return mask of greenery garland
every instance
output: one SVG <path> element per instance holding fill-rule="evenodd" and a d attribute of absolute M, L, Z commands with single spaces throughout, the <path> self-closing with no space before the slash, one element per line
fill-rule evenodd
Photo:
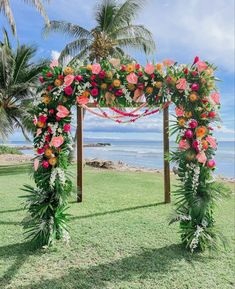
<path fill-rule="evenodd" d="M 72 190 L 72 183 L 67 173 L 67 169 L 70 163 L 70 153 L 72 149 L 72 139 L 70 134 L 71 108 L 76 104 L 83 105 L 94 100 L 99 106 L 125 107 L 136 106 L 138 102 L 143 102 L 143 94 L 148 106 L 162 108 L 166 102 L 173 102 L 176 107 L 176 119 L 171 129 L 172 133 L 177 133 L 176 141 L 179 145 L 177 151 L 171 153 L 170 160 L 178 162 L 178 174 L 181 182 L 177 191 L 178 200 L 176 209 L 177 215 L 174 220 L 179 220 L 182 240 L 186 247 L 192 251 L 215 247 L 217 236 L 214 227 L 213 209 L 215 200 L 220 194 L 220 190 L 215 184 L 213 177 L 213 171 L 216 165 L 213 157 L 217 147 L 216 139 L 212 136 L 213 130 L 211 123 L 219 120 L 220 97 L 215 87 L 214 66 L 195 57 L 193 65 L 179 65 L 170 59 L 156 65 L 148 64 L 144 67 L 138 64 L 121 62 L 117 59 L 104 60 L 99 64 L 91 64 L 74 69 L 70 67 L 62 68 L 54 61 L 44 69 L 40 78 L 41 99 L 36 109 L 34 118 L 35 130 L 34 146 L 36 153 L 34 164 L 34 176 L 36 188 L 26 186 L 26 190 L 30 192 L 27 205 L 30 215 L 30 219 L 26 226 L 29 236 L 41 245 L 50 245 L 53 240 L 61 238 L 67 229 L 68 216 L 66 213 L 68 197 Z"/>

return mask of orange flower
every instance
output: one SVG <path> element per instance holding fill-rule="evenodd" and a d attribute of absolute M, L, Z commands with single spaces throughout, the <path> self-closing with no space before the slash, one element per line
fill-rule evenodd
<path fill-rule="evenodd" d="M 70 67 L 65 67 L 64 72 L 65 75 L 73 74 L 74 72 L 74 70 Z"/>
<path fill-rule="evenodd" d="M 198 101 L 198 95 L 194 92 L 192 92 L 189 96 L 189 100 L 192 102 L 196 101 L 197 99 Z"/>
<path fill-rule="evenodd" d="M 127 86 L 128 90 L 132 91 L 135 90 L 135 85 L 131 83 L 128 83 Z"/>
<path fill-rule="evenodd" d="M 106 83 L 102 83 L 101 85 L 101 89 L 104 90 L 107 88 L 107 84 Z"/>
<path fill-rule="evenodd" d="M 51 101 L 51 97 L 47 95 L 44 95 L 43 98 L 42 102 L 46 104 L 46 105 L 50 103 Z"/>
<path fill-rule="evenodd" d="M 129 73 L 134 71 L 135 69 L 135 68 L 134 64 L 128 64 L 126 68 L 126 71 L 129 72 Z"/>
<path fill-rule="evenodd" d="M 82 96 L 87 97 L 89 97 L 90 94 L 89 91 L 85 90 L 82 94 Z"/>
<path fill-rule="evenodd" d="M 157 65 L 156 63 L 156 69 L 159 71 L 161 71 L 163 67 L 163 64 L 162 63 L 158 63 Z"/>
<path fill-rule="evenodd" d="M 119 87 L 121 83 L 122 82 L 118 79 L 115 79 L 113 82 L 113 86 L 115 87 Z"/>
<path fill-rule="evenodd" d="M 208 142 L 206 140 L 202 140 L 201 143 L 204 150 L 207 150 L 208 148 Z"/>
<path fill-rule="evenodd" d="M 185 112 L 185 117 L 187 118 L 191 118 L 192 116 L 192 112 L 190 110 L 189 112 Z"/>
<path fill-rule="evenodd" d="M 92 71 L 92 65 L 90 64 L 89 63 L 86 67 L 87 70 Z"/>
<path fill-rule="evenodd" d="M 184 126 L 185 124 L 185 119 L 184 118 L 180 118 L 179 120 L 178 118 L 178 122 L 179 126 Z"/>
<path fill-rule="evenodd" d="M 196 130 L 196 136 L 199 138 L 201 138 L 205 136 L 207 132 L 207 128 L 204 126 L 199 126 Z"/>
<path fill-rule="evenodd" d="M 51 156 L 53 153 L 52 149 L 49 148 L 45 150 L 45 156 L 47 157 L 51 157 Z"/>
<path fill-rule="evenodd" d="M 55 166 L 57 163 L 57 158 L 55 157 L 53 157 L 48 160 L 48 161 L 51 166 Z"/>
<path fill-rule="evenodd" d="M 149 94 L 151 94 L 153 91 L 153 87 L 147 87 L 146 89 L 146 93 Z"/>
<path fill-rule="evenodd" d="M 60 79 L 56 79 L 54 82 L 54 85 L 57 86 L 57 87 L 62 85 L 63 83 L 64 82 Z"/>
<path fill-rule="evenodd" d="M 37 125 L 39 128 L 43 128 L 45 125 L 45 123 L 40 121 L 39 122 L 38 120 Z"/>
<path fill-rule="evenodd" d="M 155 84 L 155 88 L 156 87 L 160 89 L 162 86 L 162 82 L 161 81 L 157 81 Z"/>
<path fill-rule="evenodd" d="M 110 79 L 114 76 L 113 75 L 111 71 L 107 71 L 109 72 L 106 72 L 106 77 Z"/>

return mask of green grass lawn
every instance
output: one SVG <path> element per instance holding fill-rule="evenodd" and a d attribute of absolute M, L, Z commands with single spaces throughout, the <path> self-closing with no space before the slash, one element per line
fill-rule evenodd
<path fill-rule="evenodd" d="M 27 173 L 27 166 L 19 168 L 0 168 L 0 288 L 49 289 L 99 289 L 111 288 L 116 289 L 132 288 L 139 289 L 196 289 L 203 288 L 224 289 L 235 288 L 233 249 L 211 256 L 207 253 L 192 255 L 181 248 L 178 232 L 178 224 L 168 226 L 169 217 L 173 209 L 173 205 L 163 205 L 163 179 L 161 174 L 120 172 L 109 171 L 86 168 L 85 176 L 84 202 L 80 204 L 75 202 L 75 195 L 70 202 L 70 211 L 72 218 L 70 223 L 71 239 L 69 243 L 62 242 L 56 243 L 54 247 L 49 249 L 34 250 L 29 242 L 25 241 L 21 224 L 22 219 L 26 216 L 20 196 L 24 194 L 20 189 L 24 184 L 31 182 Z M 228 199 L 224 200 L 216 210 L 217 225 L 228 238 L 232 248 L 234 244 L 234 194 Z"/>

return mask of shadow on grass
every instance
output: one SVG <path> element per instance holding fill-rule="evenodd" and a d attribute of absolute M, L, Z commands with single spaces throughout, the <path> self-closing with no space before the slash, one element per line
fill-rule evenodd
<path fill-rule="evenodd" d="M 18 271 L 25 262 L 27 259 L 31 254 L 35 254 L 35 246 L 31 244 L 33 243 L 27 242 L 23 243 L 19 243 L 11 245 L 0 247 L 0 258 L 2 263 L 4 263 L 3 259 L 8 259 L 11 257 L 15 257 L 14 263 L 7 269 L 3 276 L 0 277 L 0 288 L 6 288 L 17 273 Z"/>
<path fill-rule="evenodd" d="M 132 211 L 134 210 L 147 208 L 159 206 L 165 204 L 164 202 L 159 202 L 161 203 L 157 203 L 151 204 L 143 205 L 132 207 L 125 208 L 121 209 L 114 210 L 102 212 L 91 214 L 86 215 L 78 216 L 71 217 L 71 220 L 78 219 L 83 219 L 90 218 L 94 217 L 107 215 L 112 214 L 119 213 L 127 211 Z"/>
<path fill-rule="evenodd" d="M 112 262 L 97 265 L 82 269 L 68 269 L 67 274 L 60 278 L 56 278 L 35 283 L 22 287 L 24 289 L 32 289 L 30 288 L 39 289 L 43 288 L 46 289 L 64 289 L 62 288 L 91 289 L 120 288 L 120 281 L 133 282 L 136 284 L 143 284 L 144 279 L 152 278 L 157 289 L 156 281 L 166 277 L 166 271 L 168 276 L 172 272 L 178 272 L 182 269 L 178 266 L 174 266 L 177 262 L 183 259 L 187 261 L 192 258 L 190 254 L 183 251 L 179 245 L 171 245 L 165 247 L 154 249 L 147 249 L 143 248 L 141 254 L 126 257 Z"/>
<path fill-rule="evenodd" d="M 23 208 L 19 208 L 21 209 L 12 209 L 0 211 L 0 214 L 7 213 L 16 212 L 20 211 L 24 211 L 26 209 Z"/>

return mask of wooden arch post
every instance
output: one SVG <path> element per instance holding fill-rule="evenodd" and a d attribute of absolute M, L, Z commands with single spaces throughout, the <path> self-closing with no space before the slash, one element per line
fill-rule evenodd
<path fill-rule="evenodd" d="M 82 107 L 78 106 L 77 107 L 77 202 L 82 202 L 83 196 L 83 125 L 84 111 Z M 163 111 L 163 132 L 164 160 L 164 202 L 167 203 L 171 203 L 170 184 L 170 166 L 169 161 L 165 159 L 165 155 L 169 154 L 169 109 L 167 106 Z"/>

